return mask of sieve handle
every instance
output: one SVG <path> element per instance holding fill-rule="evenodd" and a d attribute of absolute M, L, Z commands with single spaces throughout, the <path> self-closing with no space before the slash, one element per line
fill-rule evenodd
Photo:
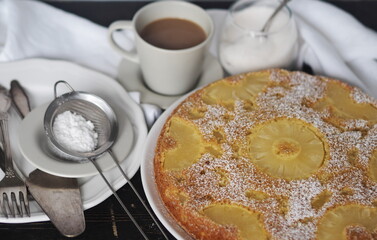
<path fill-rule="evenodd" d="M 168 236 L 167 236 L 162 228 L 156 219 L 153 215 L 153 214 L 145 203 L 136 189 L 121 167 L 117 159 L 111 149 L 107 150 L 107 151 L 111 156 L 113 160 L 116 164 L 118 168 L 127 182 L 134 192 L 135 194 L 146 210 L 165 238 L 167 240 L 169 240 Z"/>
<path fill-rule="evenodd" d="M 98 165 L 93 158 L 88 158 L 95 167 L 103 179 L 110 189 L 117 200 L 128 216 L 137 228 L 145 240 L 149 240 L 145 233 L 144 232 L 134 218 L 118 195 L 115 190 L 109 182 L 104 175 L 102 171 Z"/>
<path fill-rule="evenodd" d="M 57 88 L 58 84 L 63 83 L 67 86 L 66 87 L 70 89 L 72 93 L 73 92 L 75 91 L 68 82 L 67 82 L 63 80 L 60 80 L 56 82 L 54 86 L 54 96 L 56 100 L 57 96 Z"/>

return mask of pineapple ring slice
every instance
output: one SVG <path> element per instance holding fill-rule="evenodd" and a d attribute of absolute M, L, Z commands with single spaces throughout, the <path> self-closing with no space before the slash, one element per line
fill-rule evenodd
<path fill-rule="evenodd" d="M 320 111 L 329 110 L 334 122 L 345 120 L 354 119 L 363 119 L 370 122 L 373 125 L 377 123 L 377 109 L 372 104 L 366 103 L 358 103 L 353 100 L 350 95 L 350 89 L 345 87 L 341 85 L 335 81 L 331 81 L 327 83 L 326 96 L 314 104 L 313 109 Z"/>
<path fill-rule="evenodd" d="M 278 119 L 276 120 L 262 124 L 253 129 L 251 133 L 248 137 L 249 143 L 249 154 L 251 161 L 263 171 L 272 176 L 287 179 L 300 179 L 309 177 L 314 172 L 323 165 L 326 155 L 327 144 L 312 126 L 298 119 Z"/>
<path fill-rule="evenodd" d="M 364 206 L 360 206 L 355 204 L 350 204 L 352 205 L 340 206 L 335 208 L 325 213 L 325 214 L 319 222 L 317 234 L 318 240 L 347 239 L 347 235 L 346 233 L 347 227 L 361 226 L 365 228 L 368 232 L 372 232 L 376 231 L 377 227 L 377 208 Z"/>
<path fill-rule="evenodd" d="M 197 126 L 186 120 L 182 118 L 176 117 L 171 117 L 170 124 L 168 130 L 168 134 L 175 143 L 173 148 L 167 150 L 164 155 L 164 160 L 163 165 L 164 169 L 169 170 L 182 170 L 196 163 L 206 151 L 214 156 L 221 156 L 222 153 L 221 146 L 214 141 L 210 142 L 205 141 Z"/>
<path fill-rule="evenodd" d="M 247 100 L 253 99 L 267 86 L 269 79 L 270 72 L 259 72 L 255 73 L 251 73 L 247 74 L 244 78 L 238 81 L 220 81 L 213 84 L 206 88 L 204 94 L 202 98 L 205 103 L 212 105 L 217 104 L 221 104 L 228 107 L 233 107 L 236 99 Z"/>
<path fill-rule="evenodd" d="M 193 164 L 198 161 L 205 149 L 204 145 L 204 141 L 198 129 L 194 125 L 189 123 L 189 122 L 177 117 L 172 117 L 168 131 L 169 136 L 173 138 L 176 143 L 175 148 L 168 150 L 165 154 L 164 162 L 163 167 L 168 170 L 181 170 L 192 165 Z"/>
<path fill-rule="evenodd" d="M 369 160 L 369 171 L 368 173 L 370 177 L 373 181 L 377 182 L 377 147 L 373 152 Z"/>
<path fill-rule="evenodd" d="M 237 227 L 239 231 L 240 238 L 244 240 L 259 239 L 268 239 L 268 236 L 264 228 L 263 224 L 262 215 L 258 213 L 237 205 L 231 204 L 213 204 L 203 209 L 203 214 L 215 222 L 222 225 L 232 225 Z"/>

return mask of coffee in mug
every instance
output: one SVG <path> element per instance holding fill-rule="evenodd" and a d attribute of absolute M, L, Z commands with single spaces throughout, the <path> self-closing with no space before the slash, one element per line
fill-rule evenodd
<path fill-rule="evenodd" d="M 191 21 L 183 19 L 175 18 L 164 18 L 151 22 L 141 30 L 140 35 L 145 41 L 157 47 L 165 49 L 174 50 L 178 50 L 188 48 L 195 46 L 199 44 L 205 40 L 207 36 L 203 29 L 197 24 Z"/>
<path fill-rule="evenodd" d="M 179 95 L 193 89 L 199 77 L 203 70 L 203 65 L 205 56 L 208 52 L 209 45 L 212 38 L 214 26 L 211 18 L 203 9 L 196 5 L 185 1 L 171 1 L 159 1 L 148 4 L 139 10 L 135 15 L 131 21 L 125 20 L 116 21 L 109 26 L 108 36 L 111 46 L 120 53 L 122 54 L 125 59 L 138 63 L 140 67 L 144 82 L 150 89 L 160 94 L 169 95 Z M 135 35 L 135 41 L 136 53 L 125 50 L 115 42 L 112 36 L 113 32 L 121 29 L 134 31 Z"/>

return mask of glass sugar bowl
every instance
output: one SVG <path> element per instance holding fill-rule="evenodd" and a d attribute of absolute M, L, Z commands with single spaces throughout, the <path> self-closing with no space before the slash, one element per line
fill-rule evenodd
<path fill-rule="evenodd" d="M 261 70 L 269 68 L 284 68 L 289 69 L 293 67 L 298 53 L 298 30 L 290 9 L 286 6 L 276 15 L 267 31 L 263 32 L 262 28 L 279 4 L 279 1 L 273 0 L 242 0 L 236 2 L 229 10 L 225 22 L 223 26 L 219 43 L 219 55 L 220 61 L 225 70 L 232 75 L 244 72 Z"/>

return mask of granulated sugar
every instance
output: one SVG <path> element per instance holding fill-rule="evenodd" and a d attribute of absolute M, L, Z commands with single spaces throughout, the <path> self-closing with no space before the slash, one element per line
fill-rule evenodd
<path fill-rule="evenodd" d="M 66 111 L 56 116 L 53 126 L 53 130 L 55 137 L 59 144 L 60 144 L 68 150 L 79 152 L 88 152 L 93 151 L 96 147 L 98 143 L 98 134 L 95 132 L 93 123 L 85 119 L 82 115 L 70 111 Z"/>
<path fill-rule="evenodd" d="M 232 75 L 248 71 L 253 71 L 272 67 L 281 66 L 290 67 L 297 52 L 297 33 L 295 23 L 290 18 L 289 14 L 285 11 L 279 11 L 269 29 L 272 34 L 266 35 L 260 31 L 263 27 L 267 20 L 274 10 L 272 7 L 258 4 L 254 4 L 250 7 L 246 7 L 239 11 L 235 11 L 225 20 L 219 44 L 219 57 L 222 64 L 226 71 Z"/>

